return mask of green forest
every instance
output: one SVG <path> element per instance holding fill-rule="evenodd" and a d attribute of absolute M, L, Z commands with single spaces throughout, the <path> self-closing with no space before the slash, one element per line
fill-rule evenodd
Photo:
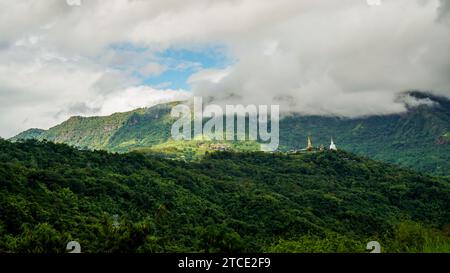
<path fill-rule="evenodd" d="M 419 99 L 428 99 L 434 103 L 432 106 L 424 105 L 408 108 L 406 112 L 398 114 L 352 118 L 347 118 L 328 116 L 306 116 L 298 114 L 283 115 L 280 120 L 280 151 L 306 148 L 306 138 L 310 135 L 315 146 L 323 145 L 327 147 L 332 136 L 338 147 L 361 156 L 367 156 L 373 159 L 436 175 L 450 175 L 450 101 L 446 98 L 420 92 L 409 92 L 410 96 Z M 171 127 L 176 119 L 170 116 L 171 108 L 179 103 L 175 102 L 123 113 L 118 113 L 105 117 L 73 117 L 62 123 L 47 130 L 31 129 L 21 133 L 10 140 L 14 141 L 28 139 L 46 140 L 61 143 L 65 143 L 80 149 L 101 150 L 124 153 L 136 150 L 157 153 L 165 157 L 175 157 L 190 160 L 196 160 L 204 155 L 205 149 L 211 143 L 185 142 L 176 142 L 171 139 Z M 241 152 L 250 150 L 259 151 L 259 145 L 237 141 L 225 144 L 232 150 Z"/>
<path fill-rule="evenodd" d="M 227 252 L 366 252 L 366 243 L 373 240 L 380 242 L 383 252 L 450 252 L 450 178 L 433 176 L 379 162 L 344 151 L 329 151 L 295 154 L 251 152 L 207 152 L 201 160 L 188 162 L 161 158 L 148 153 L 111 153 L 104 151 L 79 150 L 63 144 L 31 140 L 12 142 L 0 140 L 0 253 L 64 253 L 68 242 L 74 240 L 80 242 L 83 253 Z"/>

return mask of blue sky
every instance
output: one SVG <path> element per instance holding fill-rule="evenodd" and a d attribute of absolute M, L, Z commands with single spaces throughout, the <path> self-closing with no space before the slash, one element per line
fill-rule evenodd
<path fill-rule="evenodd" d="M 146 48 L 142 48 L 129 44 L 120 44 L 110 47 L 117 53 L 132 53 L 135 55 L 143 55 L 139 62 L 132 61 L 111 67 L 120 70 L 128 70 L 134 77 L 138 78 L 141 84 L 161 88 L 178 90 L 176 89 L 191 90 L 188 80 L 191 75 L 203 69 L 221 69 L 225 68 L 233 63 L 232 58 L 228 55 L 226 47 L 218 45 L 211 45 L 192 48 L 171 48 L 155 53 L 148 54 L 150 50 Z M 149 63 L 157 63 L 167 68 L 161 74 L 146 76 L 139 73 L 139 68 Z"/>
<path fill-rule="evenodd" d="M 224 68 L 230 64 L 223 47 L 215 46 L 216 47 L 211 47 L 196 49 L 169 49 L 158 54 L 163 63 L 168 65 L 168 70 L 155 77 L 150 77 L 143 80 L 146 85 L 156 85 L 166 83 L 170 83 L 167 88 L 174 89 L 181 89 L 190 90 L 191 88 L 187 82 L 188 78 L 193 74 L 201 69 L 212 69 L 210 68 L 220 69 Z"/>

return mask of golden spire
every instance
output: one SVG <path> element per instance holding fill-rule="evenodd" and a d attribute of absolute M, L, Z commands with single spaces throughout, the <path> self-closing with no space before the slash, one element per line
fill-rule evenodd
<path fill-rule="evenodd" d="M 308 136 L 307 146 L 307 150 L 312 150 L 313 148 L 312 142 L 310 137 Z"/>

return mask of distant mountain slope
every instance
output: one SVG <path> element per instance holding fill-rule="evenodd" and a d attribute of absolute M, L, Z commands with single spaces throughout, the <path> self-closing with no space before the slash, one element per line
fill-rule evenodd
<path fill-rule="evenodd" d="M 142 112 L 135 112 L 129 116 L 125 123 L 110 137 L 108 144 L 106 147 L 107 150 L 119 152 L 125 152 L 139 148 L 146 147 L 151 147 L 155 145 L 163 143 L 169 140 L 171 136 L 171 129 L 172 125 L 176 119 L 175 119 L 170 116 L 170 112 L 173 106 L 177 105 L 179 103 L 168 103 L 159 105 L 146 109 Z"/>
<path fill-rule="evenodd" d="M 21 133 L 11 139 L 13 142 L 21 139 L 29 139 L 46 140 L 58 143 L 64 143 L 78 148 L 87 149 L 95 149 L 124 152 L 131 150 L 137 147 L 148 147 L 168 140 L 170 136 L 170 130 L 172 122 L 168 119 L 171 107 L 171 104 L 164 104 L 145 109 L 144 108 L 122 113 L 116 113 L 110 116 L 94 117 L 85 117 L 75 116 L 60 124 L 47 130 L 31 129 Z"/>
<path fill-rule="evenodd" d="M 24 132 L 10 139 L 14 141 L 21 139 L 32 139 L 45 140 L 61 143 L 65 143 L 78 148 L 101 149 L 106 149 L 108 146 L 110 137 L 118 130 L 122 127 L 129 117 L 136 113 L 143 112 L 143 109 L 139 109 L 134 111 L 123 113 L 117 113 L 109 116 L 101 117 L 85 117 L 75 116 L 60 124 L 47 130 L 32 129 Z"/>
<path fill-rule="evenodd" d="M 32 128 L 22 132 L 10 139 L 12 141 L 22 140 L 37 139 L 41 139 L 41 136 L 45 134 L 46 132 L 46 130 L 36 128 Z"/>
<path fill-rule="evenodd" d="M 433 102 L 434 106 L 422 105 L 412 107 L 405 113 L 381 116 L 374 116 L 353 119 L 334 117 L 290 115 L 280 120 L 280 150 L 285 151 L 306 147 L 306 137 L 311 136 L 316 147 L 322 144 L 327 147 L 332 136 L 338 146 L 355 153 L 368 156 L 380 160 L 419 170 L 441 175 L 450 175 L 450 103 L 448 99 L 418 92 L 411 92 L 410 96 L 419 99 L 426 99 Z M 154 147 L 158 153 L 170 150 L 172 154 L 189 153 L 196 153 L 192 144 L 188 150 L 185 144 L 170 141 L 170 130 L 174 120 L 170 115 L 170 108 L 177 103 L 161 105 L 146 109 L 140 109 L 126 113 L 120 113 L 107 117 L 97 117 L 87 118 L 75 117 L 46 131 L 34 129 L 22 133 L 11 140 L 36 138 L 65 143 L 78 147 L 93 149 L 104 149 L 109 151 L 124 152 L 134 150 L 151 151 Z M 238 143 L 232 149 L 243 150 L 258 146 Z"/>
<path fill-rule="evenodd" d="M 449 239 L 445 231 L 450 223 L 450 179 L 429 176 L 357 156 L 343 151 L 300 154 L 272 154 L 259 152 L 245 153 L 221 152 L 210 154 L 198 162 L 167 160 L 137 153 L 112 154 L 102 151 L 80 151 L 66 145 L 32 141 L 16 143 L 0 140 L 0 252 L 64 252 L 66 243 L 74 239 L 81 243 L 83 252 L 262 252 L 266 251 L 287 252 L 365 252 L 366 243 L 372 240 L 379 240 L 385 252 L 450 251 Z"/>
<path fill-rule="evenodd" d="M 338 146 L 349 151 L 376 159 L 397 164 L 418 170 L 431 172 L 437 174 L 450 174 L 450 101 L 444 98 L 418 93 L 411 94 L 420 98 L 429 98 L 437 104 L 433 106 L 422 105 L 409 109 L 406 113 L 382 116 L 374 116 L 363 118 L 351 119 L 331 117 L 305 116 L 294 115 L 281 120 L 280 142 L 285 149 L 304 147 L 306 142 L 305 140 L 308 135 L 312 136 L 313 142 L 317 145 L 321 144 L 328 145 L 332 136 Z M 298 140 L 304 140 L 303 144 Z"/>

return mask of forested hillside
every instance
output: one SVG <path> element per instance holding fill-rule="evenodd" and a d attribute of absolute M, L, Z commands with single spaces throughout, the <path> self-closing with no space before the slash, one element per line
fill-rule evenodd
<path fill-rule="evenodd" d="M 408 94 L 415 99 L 423 100 L 433 103 L 410 107 L 406 113 L 358 118 L 348 118 L 317 116 L 307 116 L 296 114 L 284 116 L 280 122 L 280 150 L 284 151 L 306 147 L 306 137 L 310 135 L 316 148 L 321 144 L 327 147 L 332 136 L 339 147 L 357 154 L 370 157 L 374 159 L 397 164 L 401 166 L 438 175 L 450 175 L 450 101 L 445 98 L 418 92 Z M 178 142 L 171 140 L 171 127 L 175 119 L 170 116 L 170 109 L 178 103 L 170 103 L 124 113 L 120 113 L 107 117 L 74 117 L 63 123 L 47 130 L 31 129 L 16 136 L 11 140 L 28 139 L 46 140 L 68 144 L 79 148 L 100 149 L 116 152 L 126 152 L 134 150 L 153 152 L 169 157 L 179 157 L 187 159 L 199 159 L 213 142 Z M 259 150 L 259 145 L 235 142 L 226 144 L 233 151 Z"/>
<path fill-rule="evenodd" d="M 304 143 L 299 143 L 298 139 L 305 139 L 308 135 L 313 136 L 313 143 L 328 145 L 332 136 L 339 146 L 346 150 L 378 160 L 389 162 L 417 170 L 442 175 L 450 175 L 450 103 L 448 99 L 416 92 L 411 95 L 419 99 L 429 99 L 434 105 L 422 105 L 411 108 L 406 113 L 382 116 L 372 116 L 354 119 L 344 118 L 311 116 L 307 117 L 298 115 L 289 116 L 282 120 L 280 127 L 288 130 L 283 130 L 280 134 L 280 142 L 285 150 L 295 148 L 304 147 Z"/>
<path fill-rule="evenodd" d="M 386 252 L 450 252 L 449 234 L 450 214 L 450 179 L 435 177 L 406 170 L 341 151 L 298 154 L 216 152 L 208 154 L 200 161 L 187 163 L 175 160 L 167 160 L 140 153 L 112 154 L 102 151 L 81 151 L 62 144 L 31 141 L 13 143 L 0 140 L 0 252 L 64 252 L 66 244 L 71 240 L 79 241 L 84 252 L 364 252 L 366 243 L 371 240 L 378 240 Z"/>

